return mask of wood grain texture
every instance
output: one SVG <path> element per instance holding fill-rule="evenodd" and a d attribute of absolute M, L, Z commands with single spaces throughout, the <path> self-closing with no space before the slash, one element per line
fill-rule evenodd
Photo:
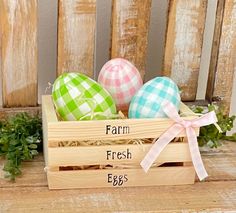
<path fill-rule="evenodd" d="M 46 174 L 44 171 L 45 164 L 43 160 L 43 155 L 38 155 L 40 156 L 35 157 L 33 161 L 23 162 L 21 168 L 23 174 L 24 174 L 22 178 L 20 177 L 16 180 L 18 181 L 14 183 L 6 179 L 4 179 L 4 171 L 2 171 L 4 160 L 0 158 L 0 190 L 1 188 L 20 187 L 36 187 L 43 186 L 47 187 L 47 181 Z M 1 213 L 1 209 L 0 207 L 0 211 Z"/>
<path fill-rule="evenodd" d="M 197 0 L 193 1 L 183 0 L 170 0 L 169 4 L 169 8 L 167 28 L 165 50 L 163 66 L 163 75 L 171 77 L 178 85 L 182 91 L 181 95 L 182 101 L 191 101 L 195 100 L 196 96 L 200 63 L 202 48 L 203 38 L 203 34 L 205 23 L 207 0 Z"/>
<path fill-rule="evenodd" d="M 28 162 L 23 165 L 23 176 L 13 183 L 0 178 L 0 212 L 90 212 L 126 211 L 133 212 L 138 212 L 151 211 L 160 213 L 193 212 L 227 212 L 231 213 L 235 212 L 236 206 L 236 175 L 235 171 L 236 149 L 236 143 L 226 142 L 219 149 L 205 150 L 201 153 L 209 175 L 208 182 L 195 183 L 194 185 L 174 186 L 143 187 L 117 188 L 66 190 L 48 190 L 46 176 L 43 170 L 44 166 L 42 155 L 38 157 L 32 162 Z M 0 158 L 0 166 L 3 162 Z"/>
<path fill-rule="evenodd" d="M 213 87 L 213 91 L 212 100 L 220 100 L 220 103 L 224 108 L 225 115 L 229 113 L 232 93 L 233 83 L 236 67 L 236 0 L 225 0 L 224 11 L 220 39 L 218 43 L 219 48 L 217 56 L 214 52 L 212 52 L 211 65 L 214 69 L 209 71 L 211 71 L 210 75 L 213 75 L 213 77 L 209 76 L 215 81 L 213 83 L 207 82 L 209 83 L 209 87 Z M 217 48 L 217 46 L 215 47 L 212 48 Z M 217 34 L 217 27 L 216 32 Z"/>
<path fill-rule="evenodd" d="M 64 141 L 91 140 L 97 140 L 99 137 L 99 140 L 111 140 L 128 139 L 154 138 L 160 137 L 168 128 L 174 124 L 174 121 L 169 120 L 151 119 L 153 120 L 145 119 L 120 119 L 118 120 L 111 120 L 107 121 L 103 120 L 97 121 L 83 121 L 83 123 L 77 122 L 67 121 L 63 121 L 55 123 L 48 123 L 48 146 L 52 147 L 59 142 Z M 106 134 L 106 125 L 126 127 L 129 127 L 129 134 Z M 182 137 L 186 136 L 185 130 L 178 135 L 178 137 Z M 199 133 L 199 128 L 195 128 L 196 135 L 200 134 Z"/>
<path fill-rule="evenodd" d="M 0 20 L 1 42 L 1 55 L 2 59 L 1 66 L 2 78 L 3 100 L 3 105 L 7 107 L 12 107 L 37 106 L 37 0 L 16 0 L 12 1 L 4 0 L 0 0 Z"/>
<path fill-rule="evenodd" d="M 216 15 L 215 22 L 215 26 L 213 39 L 211 52 L 211 56 L 209 70 L 207 86 L 206 95 L 206 99 L 211 102 L 213 98 L 214 85 L 215 81 L 215 74 L 216 70 L 217 62 L 218 57 L 220 40 L 222 27 L 223 18 L 224 12 L 225 0 L 218 0 L 217 3 Z"/>
<path fill-rule="evenodd" d="M 151 168 L 146 174 L 141 168 L 133 169 L 111 169 L 91 170 L 69 171 L 48 171 L 47 176 L 49 187 L 49 189 L 58 189 L 93 188 L 106 188 L 104 187 L 119 188 L 129 186 L 145 186 L 168 185 L 180 185 L 193 184 L 195 179 L 195 171 L 193 166 L 185 166 L 183 167 L 179 166 L 174 167 L 163 167 Z M 108 183 L 108 175 L 110 174 L 118 176 L 126 174 L 128 180 L 121 186 L 113 187 L 112 183 Z"/>
<path fill-rule="evenodd" d="M 151 0 L 144 0 L 146 1 L 138 0 L 113 0 L 112 19 L 112 37 L 111 54 L 111 58 L 121 57 L 126 59 L 132 62 L 137 68 L 140 72 L 143 79 L 144 77 L 146 66 L 147 44 L 149 25 L 150 18 Z"/>
<path fill-rule="evenodd" d="M 65 72 L 80 72 L 85 74 L 93 78 L 94 60 L 95 37 L 96 17 L 96 0 L 59 0 L 59 10 L 58 33 L 58 61 L 57 74 L 59 75 Z"/>
<path fill-rule="evenodd" d="M 235 195 L 236 191 L 235 182 L 228 181 L 228 182 L 197 183 L 193 185 L 175 186 L 143 187 L 135 187 L 116 189 L 115 188 L 111 189 L 90 189 L 68 190 L 55 190 L 49 191 L 47 187 L 18 187 L 4 188 L 0 189 L 1 193 L 0 209 L 4 212 L 8 212 L 12 213 L 19 212 L 57 212 L 128 212 L 146 212 L 169 213 L 196 213 L 194 212 L 203 213 L 231 213 L 235 212 L 236 206 L 236 202 Z"/>
<path fill-rule="evenodd" d="M 70 147 L 48 148 L 48 166 L 56 167 L 69 165 L 69 166 L 92 165 L 97 165 L 99 164 L 104 165 L 108 164 L 113 165 L 129 165 L 138 166 L 146 154 L 151 148 L 152 144 L 144 144 L 141 146 L 133 144 L 128 144 L 124 145 L 118 145 L 96 146 L 90 146 Z M 191 156 L 189 151 L 189 147 L 187 143 L 178 142 L 174 142 L 167 145 L 162 152 L 154 162 L 156 163 L 175 162 L 188 162 L 192 161 Z M 107 150 L 111 150 L 114 152 L 123 152 L 128 149 L 131 154 L 131 157 L 127 159 L 107 159 Z M 81 156 L 78 159 L 77 156 Z"/>
<path fill-rule="evenodd" d="M 222 147 L 221 145 L 221 147 L 214 150 L 210 149 L 201 150 L 201 152 L 203 159 L 204 164 L 207 169 L 209 176 L 206 181 L 230 181 L 234 180 L 236 183 L 236 143 L 230 142 L 224 142 Z"/>
<path fill-rule="evenodd" d="M 41 107 L 37 106 L 38 107 L 27 107 L 23 108 L 19 107 L 15 108 L 0 108 L 0 120 L 3 120 L 8 118 L 9 117 L 16 115 L 16 114 L 25 112 L 32 116 L 37 116 L 41 117 Z"/>

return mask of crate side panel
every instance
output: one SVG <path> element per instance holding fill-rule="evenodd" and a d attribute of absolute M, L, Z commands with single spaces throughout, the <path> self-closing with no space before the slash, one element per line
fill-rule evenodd
<path fill-rule="evenodd" d="M 48 130 L 47 126 L 47 122 L 45 120 L 45 113 L 43 109 L 42 113 L 43 121 L 43 152 L 44 156 L 45 164 L 48 165 L 48 139 L 47 128 Z"/>
<path fill-rule="evenodd" d="M 195 116 L 193 115 L 197 116 L 195 118 L 199 117 L 188 107 L 190 106 L 188 106 L 182 102 L 180 104 L 180 113 L 184 115 L 185 116 Z"/>
<path fill-rule="evenodd" d="M 51 122 L 58 122 L 58 120 L 53 104 L 52 97 L 49 95 L 43 95 L 42 98 L 42 110 L 44 110 L 45 114 L 44 120 L 42 120 L 48 123 Z"/>
<path fill-rule="evenodd" d="M 58 121 L 53 105 L 51 96 L 45 95 L 46 96 L 42 96 L 42 114 L 43 132 L 43 150 L 44 154 L 45 164 L 48 165 L 48 123 L 53 121 L 54 122 Z"/>

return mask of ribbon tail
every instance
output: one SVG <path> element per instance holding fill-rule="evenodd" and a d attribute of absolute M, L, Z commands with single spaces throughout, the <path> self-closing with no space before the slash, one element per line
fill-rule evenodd
<path fill-rule="evenodd" d="M 145 172 L 148 172 L 149 169 L 153 163 L 159 155 L 169 142 L 175 138 L 184 128 L 181 126 L 177 124 L 175 124 L 172 126 L 163 134 L 161 136 L 153 145 L 144 158 L 141 162 L 140 164 L 142 168 L 143 168 Z"/>
<path fill-rule="evenodd" d="M 196 135 L 194 129 L 192 127 L 188 127 L 187 129 L 186 127 L 186 132 L 188 140 L 190 152 L 193 164 L 196 172 L 200 181 L 206 178 L 208 175 L 204 166 L 199 149 Z"/>

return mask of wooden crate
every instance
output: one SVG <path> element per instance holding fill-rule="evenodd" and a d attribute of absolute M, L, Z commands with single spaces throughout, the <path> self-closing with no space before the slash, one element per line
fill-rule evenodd
<path fill-rule="evenodd" d="M 195 179 L 195 172 L 191 160 L 188 144 L 183 139 L 183 142 L 171 142 L 167 146 L 156 160 L 155 166 L 151 167 L 147 174 L 144 172 L 139 164 L 147 152 L 151 148 L 151 144 L 108 145 L 98 146 L 69 146 L 62 147 L 58 145 L 62 142 L 85 140 L 106 140 L 156 138 L 159 137 L 169 126 L 173 124 L 173 121 L 167 118 L 149 119 L 128 119 L 110 120 L 88 121 L 59 121 L 55 112 L 51 96 L 43 96 L 42 100 L 44 143 L 44 154 L 45 158 L 48 183 L 50 189 L 86 188 L 107 187 L 147 186 L 160 185 L 168 185 L 193 184 Z M 185 105 L 181 104 L 181 112 L 190 113 L 190 109 Z M 113 127 L 117 129 L 117 134 L 113 133 L 109 130 Z M 185 132 L 182 132 L 178 137 L 186 137 Z M 185 119 L 193 119 L 193 116 L 189 116 Z M 200 130 L 196 129 L 196 135 Z M 81 169 L 89 166 L 89 169 Z M 118 129 L 121 131 L 118 135 Z M 96 168 L 100 165 L 100 169 Z M 106 169 L 103 165 L 107 165 Z"/>

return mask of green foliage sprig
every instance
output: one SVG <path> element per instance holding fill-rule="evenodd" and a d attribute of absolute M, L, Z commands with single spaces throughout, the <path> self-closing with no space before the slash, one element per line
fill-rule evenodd
<path fill-rule="evenodd" d="M 42 123 L 40 118 L 36 116 L 37 117 L 32 117 L 25 113 L 20 113 L 15 116 L 8 119 L 0 123 L 0 156 L 5 156 L 6 162 L 3 169 L 6 173 L 6 178 L 13 180 L 21 174 L 20 166 L 22 161 L 30 160 L 39 153 L 38 151 L 42 137 Z"/>
<path fill-rule="evenodd" d="M 198 138 L 199 147 L 200 146 L 204 146 L 206 145 L 211 148 L 216 148 L 221 145 L 220 139 L 221 140 L 225 140 L 236 141 L 236 133 L 235 133 L 231 136 L 226 136 L 226 132 L 231 130 L 233 127 L 236 116 L 234 115 L 232 116 L 228 116 L 224 115 L 221 109 L 215 105 L 208 105 L 208 107 L 204 107 L 196 106 L 198 107 L 193 107 L 193 111 L 196 113 L 205 113 L 211 111 L 215 111 L 218 121 L 217 123 L 220 127 L 222 131 L 223 132 L 219 132 L 219 131 L 214 124 L 213 124 L 206 126 L 200 128 L 200 134 Z"/>

